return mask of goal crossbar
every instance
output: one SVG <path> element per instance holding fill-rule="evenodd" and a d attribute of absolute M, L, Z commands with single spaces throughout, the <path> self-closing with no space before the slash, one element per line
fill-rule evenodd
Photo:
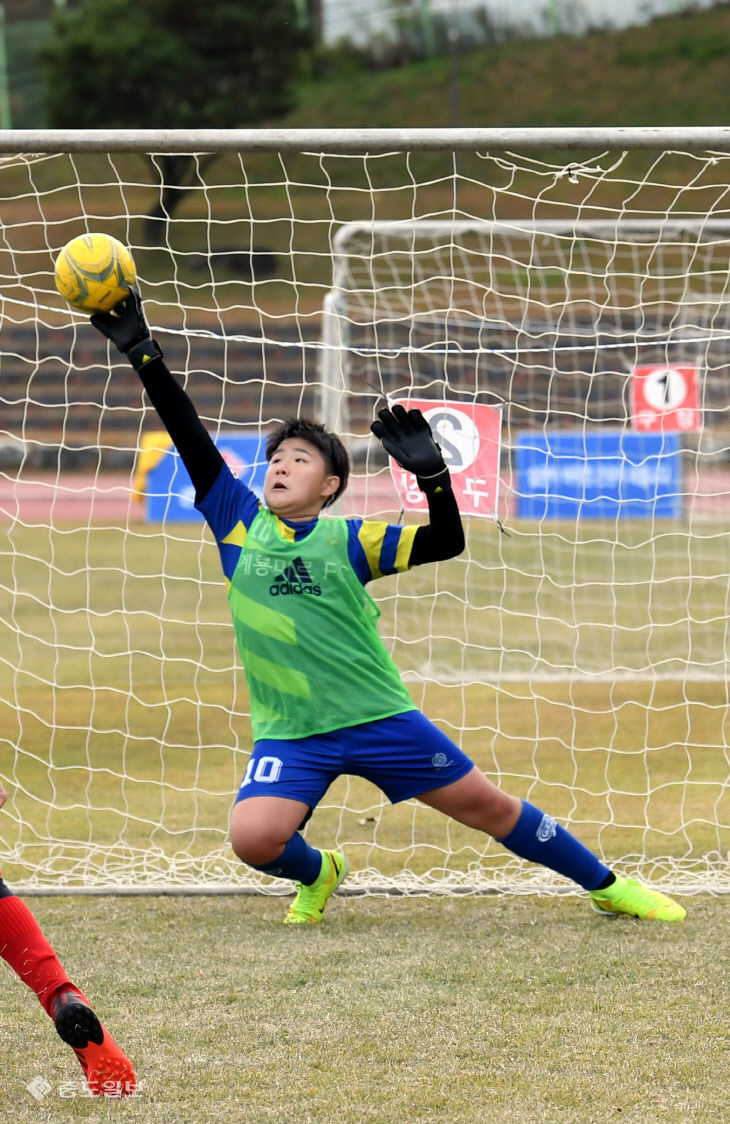
<path fill-rule="evenodd" d="M 0 137 L 0 152 L 11 154 L 51 152 L 154 152 L 158 153 L 277 152 L 383 153 L 417 151 L 474 151 L 516 149 L 556 149 L 570 151 L 595 147 L 618 149 L 666 149 L 730 151 L 730 126 L 638 126 L 634 127 L 488 128 L 454 128 L 190 129 L 171 129 L 5 130 Z"/>

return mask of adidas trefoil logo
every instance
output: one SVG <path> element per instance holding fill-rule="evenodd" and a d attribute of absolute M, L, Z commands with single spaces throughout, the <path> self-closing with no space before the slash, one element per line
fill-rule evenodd
<path fill-rule="evenodd" d="M 321 587 L 315 584 L 302 558 L 298 555 L 290 565 L 284 568 L 283 572 L 275 577 L 269 591 L 272 596 L 285 595 L 299 595 L 304 594 L 316 596 L 321 596 Z"/>

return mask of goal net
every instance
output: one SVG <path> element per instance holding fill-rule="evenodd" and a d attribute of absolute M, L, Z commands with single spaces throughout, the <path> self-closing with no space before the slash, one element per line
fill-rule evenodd
<path fill-rule="evenodd" d="M 497 784 L 542 806 L 616 868 L 676 891 L 726 891 L 730 817 L 728 733 L 730 518 L 730 180 L 728 155 L 687 135 L 683 145 L 648 149 L 640 131 L 622 130 L 621 147 L 605 148 L 567 129 L 570 143 L 547 151 L 536 138 L 476 146 L 434 131 L 432 145 L 343 136 L 329 150 L 308 134 L 224 144 L 215 152 L 181 136 L 176 151 L 191 171 L 172 214 L 158 207 L 170 138 L 110 134 L 103 148 L 50 139 L 0 162 L 4 204 L 0 265 L 3 326 L 0 342 L 0 777 L 11 796 L 0 817 L 0 862 L 8 883 L 25 891 L 288 890 L 235 861 L 227 842 L 227 820 L 251 747 L 247 692 L 236 654 L 217 549 L 191 504 L 189 483 L 130 367 L 54 291 L 51 266 L 60 247 L 80 232 L 103 230 L 130 245 L 153 332 L 234 470 L 261 479 L 260 435 L 279 419 L 313 413 L 344 435 L 355 471 L 338 513 L 394 521 L 424 517 L 406 500 L 368 424 L 383 401 L 426 401 L 469 416 L 482 406 L 498 413 L 502 448 L 492 481 L 470 477 L 492 500 L 466 508 L 467 549 L 460 558 L 373 583 L 384 638 L 417 703 Z M 372 892 L 563 891 L 571 885 L 411 800 L 395 807 L 363 779 L 343 777 L 333 785 L 306 830 L 311 843 L 348 853 L 351 889 Z M 462 467 L 445 430 L 438 431 L 456 480 Z"/>

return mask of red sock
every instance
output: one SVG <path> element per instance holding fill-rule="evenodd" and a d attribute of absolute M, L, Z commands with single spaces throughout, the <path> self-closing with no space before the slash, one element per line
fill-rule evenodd
<path fill-rule="evenodd" d="M 22 900 L 12 895 L 0 897 L 0 954 L 14 970 L 23 982 L 33 990 L 47 1013 L 52 1017 L 52 1001 L 60 990 L 72 990 L 84 998 L 77 987 L 70 981 L 55 952 L 44 936 L 32 912 Z"/>

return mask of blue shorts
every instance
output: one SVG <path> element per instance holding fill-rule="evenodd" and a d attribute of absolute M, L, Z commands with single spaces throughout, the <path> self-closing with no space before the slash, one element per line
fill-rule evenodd
<path fill-rule="evenodd" d="M 263 739 L 256 742 L 235 802 L 254 796 L 268 795 L 288 798 L 303 802 L 313 808 L 318 804 L 333 781 L 344 774 L 363 777 L 381 789 L 393 804 L 452 783 L 467 774 L 473 767 L 473 762 L 443 733 L 417 709 L 391 717 L 298 739 L 287 740 Z"/>

